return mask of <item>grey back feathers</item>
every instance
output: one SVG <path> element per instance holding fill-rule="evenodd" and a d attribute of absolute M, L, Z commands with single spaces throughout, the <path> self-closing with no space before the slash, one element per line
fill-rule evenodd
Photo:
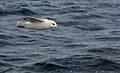
<path fill-rule="evenodd" d="M 44 20 L 36 18 L 32 17 L 23 17 L 25 18 L 21 18 L 24 20 L 34 22 L 38 22 L 36 21 L 40 22 L 44 22 L 42 21 Z"/>

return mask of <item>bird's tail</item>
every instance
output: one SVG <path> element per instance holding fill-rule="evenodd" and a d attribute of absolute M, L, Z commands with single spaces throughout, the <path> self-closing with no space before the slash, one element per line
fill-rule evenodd
<path fill-rule="evenodd" d="M 25 23 L 20 21 L 18 21 L 17 24 L 18 27 L 23 28 L 25 27 Z"/>

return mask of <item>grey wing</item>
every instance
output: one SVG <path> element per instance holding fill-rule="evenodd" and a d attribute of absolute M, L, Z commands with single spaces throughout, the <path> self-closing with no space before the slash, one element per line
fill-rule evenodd
<path fill-rule="evenodd" d="M 31 17 L 23 17 L 22 19 L 27 21 L 36 22 L 43 22 L 43 20 L 37 18 Z"/>

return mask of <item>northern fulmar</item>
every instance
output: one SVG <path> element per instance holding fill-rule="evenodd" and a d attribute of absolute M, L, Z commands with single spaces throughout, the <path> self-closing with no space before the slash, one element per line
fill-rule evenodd
<path fill-rule="evenodd" d="M 23 17 L 22 20 L 24 21 L 18 21 L 17 24 L 18 27 L 32 29 L 46 29 L 53 28 L 57 28 L 57 25 L 55 21 L 44 18 L 46 19 L 42 19 L 33 17 L 27 16 L 28 17 Z"/>

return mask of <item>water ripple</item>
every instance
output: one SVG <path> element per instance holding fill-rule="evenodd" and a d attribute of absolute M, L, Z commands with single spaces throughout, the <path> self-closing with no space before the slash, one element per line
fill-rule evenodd
<path fill-rule="evenodd" d="M 21 0 L 17 1 L 13 0 L 0 0 L 0 35 L 0 73 L 39 73 L 37 72 L 46 73 L 100 73 L 119 73 L 120 71 L 120 55 L 119 45 L 120 41 L 120 24 L 119 26 L 120 20 L 120 6 L 120 1 L 116 0 L 63 0 L 65 1 L 57 0 Z M 34 30 L 18 28 L 16 27 L 16 23 L 22 16 L 32 16 L 44 18 L 44 17 L 56 21 L 58 25 L 58 29 L 40 30 Z"/>

